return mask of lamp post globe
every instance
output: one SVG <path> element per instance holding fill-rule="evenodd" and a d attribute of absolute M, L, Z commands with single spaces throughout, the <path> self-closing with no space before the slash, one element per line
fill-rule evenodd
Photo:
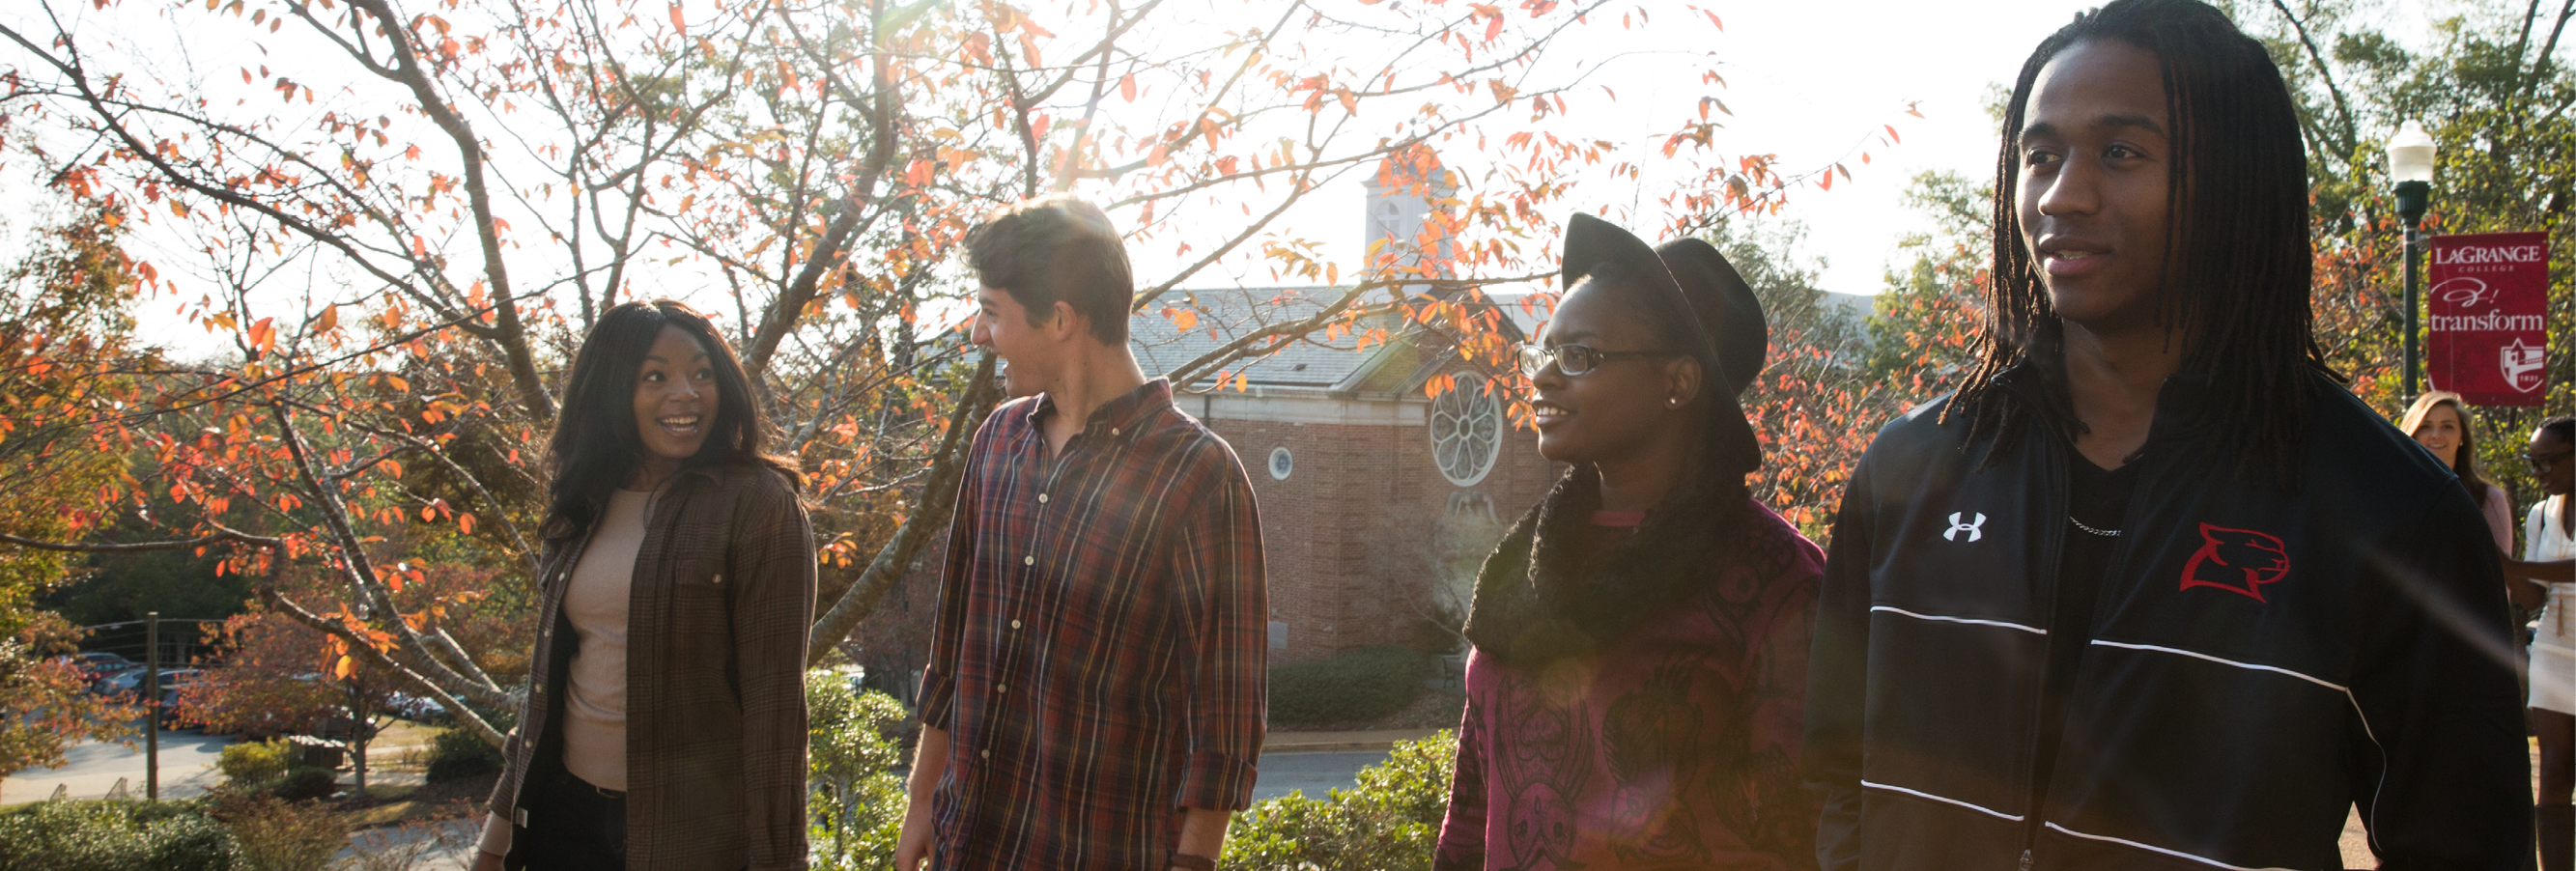
<path fill-rule="evenodd" d="M 2409 402 L 2419 393 L 2420 375 L 2417 347 L 2420 303 L 2417 252 L 2421 239 L 2421 220 L 2429 206 L 2430 185 L 2436 162 L 2436 144 L 2417 119 L 2403 122 L 2386 147 L 2391 176 L 2396 182 L 2394 191 L 2397 210 L 2404 223 L 2404 393 Z"/>

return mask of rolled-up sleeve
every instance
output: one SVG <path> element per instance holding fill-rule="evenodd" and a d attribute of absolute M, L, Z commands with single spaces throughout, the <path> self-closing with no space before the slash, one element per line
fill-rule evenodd
<path fill-rule="evenodd" d="M 1172 556 L 1176 589 L 1186 621 L 1184 674 L 1189 691 L 1186 745 L 1189 750 L 1174 806 L 1208 810 L 1240 810 L 1249 807 L 1259 754 L 1266 732 L 1266 686 L 1267 622 L 1266 579 L 1258 513 L 1250 486 L 1239 463 L 1226 462 L 1206 498 L 1191 507 Z"/>
<path fill-rule="evenodd" d="M 783 487 L 759 490 L 747 506 L 733 546 L 733 571 L 738 591 L 732 615 L 742 708 L 742 758 L 751 869 L 802 869 L 808 866 L 805 818 L 808 723 L 802 682 L 817 586 L 817 562 L 808 515 L 795 493 Z"/>

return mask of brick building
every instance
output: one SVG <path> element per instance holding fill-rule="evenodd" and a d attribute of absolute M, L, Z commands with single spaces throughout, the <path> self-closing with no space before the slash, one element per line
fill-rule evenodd
<path fill-rule="evenodd" d="M 1550 488 L 1562 468 L 1537 456 L 1534 435 L 1510 428 L 1500 397 L 1483 392 L 1485 374 L 1439 347 L 1403 338 L 1365 349 L 1347 339 L 1299 345 L 1245 368 L 1246 386 L 1180 393 L 1175 401 L 1232 445 L 1249 470 L 1261 511 L 1272 610 L 1271 643 L 1275 659 L 1304 660 L 1370 644 L 1437 644 L 1437 623 L 1455 624 L 1462 616 L 1474 567 L 1504 527 Z M 1200 309 L 1227 314 L 1259 307 L 1291 317 L 1339 297 L 1344 288 L 1234 288 L 1197 293 Z M 1140 364 L 1155 375 L 1227 339 L 1229 329 L 1176 336 L 1169 321 L 1156 318 L 1135 323 Z M 1425 383 L 1445 373 L 1453 385 L 1436 399 L 1424 397 Z"/>
<path fill-rule="evenodd" d="M 1461 360 L 1438 337 L 1386 322 L 1393 340 L 1362 348 L 1354 336 L 1314 337 L 1237 370 L 1244 389 L 1201 384 L 1176 395 L 1176 402 L 1231 444 L 1250 472 L 1261 511 L 1273 615 L 1270 640 L 1274 660 L 1305 660 L 1376 644 L 1438 644 L 1442 629 L 1462 619 L 1475 567 L 1509 522 L 1544 495 L 1563 468 L 1537 455 L 1534 434 L 1510 427 L 1501 396 L 1484 392 L 1487 373 Z M 1148 375 L 1160 375 L 1263 325 L 1307 317 L 1346 294 L 1348 287 L 1314 286 L 1204 289 L 1186 292 L 1200 316 L 1188 332 L 1157 313 L 1140 314 L 1131 324 L 1132 347 Z M 1433 204 L 1451 192 L 1447 185 L 1382 187 L 1369 185 L 1365 249 L 1411 246 Z M 1434 399 L 1425 397 L 1424 385 L 1445 374 L 1453 386 Z M 1515 328 L 1529 329 L 1526 318 L 1513 318 Z"/>
<path fill-rule="evenodd" d="M 1542 497 L 1564 468 L 1537 455 L 1534 433 L 1510 427 L 1501 396 L 1483 391 L 1488 373 L 1459 359 L 1438 337 L 1387 322 L 1392 339 L 1363 348 L 1355 336 L 1311 337 L 1258 361 L 1228 369 L 1244 377 L 1243 390 L 1203 382 L 1176 391 L 1175 403 L 1226 440 L 1244 462 L 1258 498 L 1269 574 L 1270 642 L 1273 661 L 1304 661 L 1375 644 L 1435 646 L 1463 618 L 1474 570 L 1509 523 Z M 1156 310 L 1131 320 L 1131 346 L 1148 377 L 1159 376 L 1265 325 L 1308 317 L 1348 293 L 1347 285 L 1175 290 L 1173 306 L 1194 305 L 1195 321 L 1187 332 Z M 908 700 L 924 659 L 945 551 L 944 539 L 925 549 L 915 568 L 856 633 L 862 644 L 921 649 L 865 651 L 872 673 L 912 676 L 880 685 Z M 1412 245 L 1424 218 L 1449 188 L 1369 185 L 1367 243 Z M 1424 385 L 1445 374 L 1453 386 L 1436 398 L 1425 397 Z M 1506 305 L 1515 330 L 1531 328 L 1526 314 Z"/>

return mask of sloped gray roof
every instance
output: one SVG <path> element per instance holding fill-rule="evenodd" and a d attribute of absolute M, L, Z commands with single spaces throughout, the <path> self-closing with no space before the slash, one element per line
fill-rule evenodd
<path fill-rule="evenodd" d="M 1351 286 L 1277 286 L 1175 290 L 1150 309 L 1130 317 L 1131 348 L 1148 376 L 1160 376 L 1255 330 L 1312 316 L 1350 292 Z M 1346 330 L 1327 342 L 1320 330 L 1257 362 L 1226 367 L 1245 374 L 1250 386 L 1337 392 L 1372 391 L 1409 392 L 1452 358 L 1447 354 L 1416 347 L 1418 336 L 1396 316 L 1384 316 L 1390 339 L 1361 350 L 1358 336 Z M 1535 315 L 1520 306 L 1527 292 L 1499 294 L 1494 300 L 1515 340 L 1530 333 L 1547 310 L 1540 305 Z M 1195 310 L 1197 318 L 1188 332 L 1178 331 L 1164 308 Z M 1363 304 L 1383 301 L 1371 296 Z"/>
<path fill-rule="evenodd" d="M 1163 375 L 1252 331 L 1313 316 L 1349 292 L 1348 286 L 1294 286 L 1173 290 L 1159 304 L 1130 317 L 1131 348 L 1148 377 Z M 1364 373 L 1391 345 L 1383 342 L 1360 350 L 1358 337 L 1345 333 L 1327 342 L 1319 331 L 1258 362 L 1227 368 L 1242 372 L 1252 385 L 1289 388 L 1333 389 Z M 1165 307 L 1196 311 L 1196 321 L 1188 332 L 1177 331 L 1174 320 L 1162 312 Z"/>

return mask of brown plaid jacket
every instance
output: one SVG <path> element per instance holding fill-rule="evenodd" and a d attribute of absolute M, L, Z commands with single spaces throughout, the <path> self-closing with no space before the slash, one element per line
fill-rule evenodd
<path fill-rule="evenodd" d="M 636 871 L 672 869 L 801 869 L 806 868 L 807 720 L 802 681 L 816 587 L 815 551 L 807 515 L 790 483 L 767 468 L 715 468 L 685 472 L 655 499 L 636 564 L 630 609 L 627 660 L 627 867 Z M 530 689 L 506 748 L 508 764 L 490 800 L 489 810 L 514 824 L 510 869 L 523 869 L 527 817 L 517 806 L 524 784 L 561 770 L 559 717 L 576 636 L 562 610 L 564 593 L 585 541 L 572 539 L 547 544 L 538 568 L 543 592 Z"/>

